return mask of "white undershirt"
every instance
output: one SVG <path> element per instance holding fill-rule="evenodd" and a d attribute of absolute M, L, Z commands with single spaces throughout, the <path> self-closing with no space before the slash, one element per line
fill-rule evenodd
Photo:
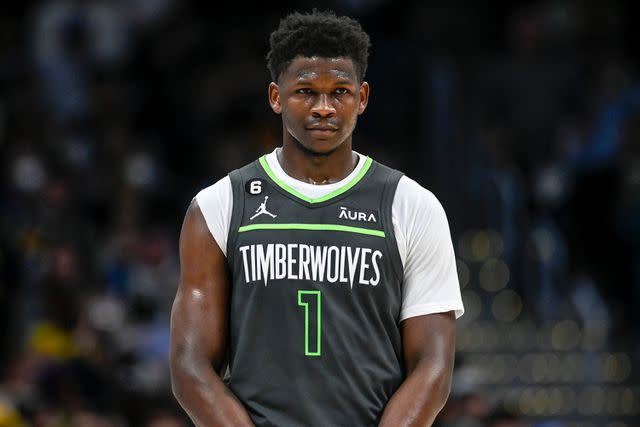
<path fill-rule="evenodd" d="M 400 321 L 415 316 L 455 310 L 456 318 L 461 316 L 464 311 L 458 280 L 455 258 L 448 222 L 444 209 L 433 194 L 408 177 L 402 176 L 398 184 L 392 207 L 392 223 L 404 272 L 402 303 Z M 226 247 L 232 213 L 233 199 L 230 178 L 226 176 L 214 184 L 202 190 L 195 196 L 210 232 L 226 257 Z M 357 175 L 364 165 L 366 157 L 357 153 L 359 157 L 358 164 L 352 172 L 342 180 L 333 184 L 315 185 L 297 180 L 287 175 L 281 167 L 276 155 L 277 149 L 267 155 L 266 159 L 273 172 L 278 178 L 297 191 L 310 198 L 318 198 L 330 193 L 347 184 Z"/>

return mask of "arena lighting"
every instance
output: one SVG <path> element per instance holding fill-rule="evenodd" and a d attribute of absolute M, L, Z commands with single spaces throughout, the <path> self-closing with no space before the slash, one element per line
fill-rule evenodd
<path fill-rule="evenodd" d="M 563 395 L 562 391 L 558 388 L 553 388 L 548 391 L 548 413 L 551 415 L 558 415 L 564 406 Z"/>
<path fill-rule="evenodd" d="M 500 383 L 504 382 L 506 374 L 507 369 L 504 357 L 505 356 L 497 355 L 488 363 L 489 367 L 488 373 L 488 378 L 491 382 L 496 383 Z"/>
<path fill-rule="evenodd" d="M 551 328 L 548 324 L 540 327 L 538 329 L 534 334 L 537 347 L 538 351 L 539 350 L 551 351 L 551 339 L 550 337 L 551 333 Z"/>
<path fill-rule="evenodd" d="M 456 351 L 463 352 L 468 351 L 469 343 L 469 332 L 464 329 L 459 329 L 456 334 Z"/>
<path fill-rule="evenodd" d="M 533 360 L 531 371 L 531 377 L 534 383 L 544 382 L 547 372 L 548 367 L 546 359 L 543 355 L 536 355 Z"/>
<path fill-rule="evenodd" d="M 458 241 L 458 254 L 464 259 L 468 261 L 474 261 L 471 248 L 471 243 L 476 231 L 470 230 L 464 232 Z"/>
<path fill-rule="evenodd" d="M 479 347 L 480 350 L 489 352 L 494 351 L 498 346 L 500 338 L 495 327 L 490 323 L 484 322 L 480 327 L 482 332 L 483 339 Z"/>
<path fill-rule="evenodd" d="M 480 363 L 479 364 L 484 371 L 488 372 L 487 378 L 489 382 L 498 385 L 509 385 L 515 380 L 518 372 L 517 368 L 518 362 L 518 358 L 513 355 L 497 354 L 499 355 L 493 355 L 488 357 L 484 364 Z"/>
<path fill-rule="evenodd" d="M 471 274 L 469 268 L 465 262 L 462 259 L 458 258 L 456 260 L 458 276 L 460 285 L 463 290 L 469 283 Z"/>
<path fill-rule="evenodd" d="M 548 371 L 546 380 L 549 382 L 556 382 L 560 375 L 561 370 L 560 363 L 560 358 L 555 354 L 549 354 L 546 356 L 548 365 L 547 367 Z"/>
<path fill-rule="evenodd" d="M 491 256 L 497 258 L 501 257 L 504 251 L 504 240 L 501 234 L 494 230 L 488 229 L 487 232 L 490 243 L 490 252 Z"/>
<path fill-rule="evenodd" d="M 582 345 L 585 350 L 593 352 L 601 350 L 605 347 L 607 339 L 607 328 L 603 325 L 599 323 L 595 322 L 590 323 L 586 324 L 583 330 L 583 336 Z"/>
<path fill-rule="evenodd" d="M 503 408 L 510 413 L 514 413 L 518 412 L 519 406 L 519 396 L 521 392 L 516 389 L 511 389 L 506 392 L 504 398 L 503 404 Z"/>
<path fill-rule="evenodd" d="M 619 414 L 619 405 L 620 401 L 619 397 L 620 393 L 617 389 L 610 387 L 606 389 L 605 404 L 605 409 L 606 413 L 611 414 Z"/>
<path fill-rule="evenodd" d="M 484 327 L 484 334 L 485 338 L 484 347 L 487 351 L 491 351 L 496 349 L 499 345 L 501 337 L 497 329 L 496 325 L 491 323 L 487 323 Z"/>
<path fill-rule="evenodd" d="M 624 417 L 640 415 L 640 408 L 638 400 L 639 392 L 630 387 L 617 387 L 594 385 L 581 387 L 577 386 L 509 386 L 497 389 L 502 399 L 505 410 L 514 410 L 522 412 L 524 416 L 532 417 L 549 416 L 608 417 Z M 476 366 L 484 366 L 488 369 L 492 368 L 490 362 L 483 357 L 483 363 Z"/>
<path fill-rule="evenodd" d="M 467 328 L 461 328 L 457 331 L 456 340 L 456 348 L 458 351 L 469 352 L 474 350 L 472 346 L 472 332 Z"/>
<path fill-rule="evenodd" d="M 636 387 L 635 391 L 632 387 L 605 386 L 605 401 L 604 410 L 608 415 L 627 416 L 635 416 L 640 414 L 640 393 Z"/>
<path fill-rule="evenodd" d="M 544 415 L 547 413 L 548 403 L 548 394 L 546 389 L 540 388 L 535 391 L 534 394 L 533 401 L 532 399 L 533 413 L 536 415 Z"/>
<path fill-rule="evenodd" d="M 582 354 L 578 353 L 570 353 L 565 355 L 561 356 L 561 360 L 562 372 L 561 378 L 562 382 L 569 383 L 575 383 L 579 382 L 584 381 L 585 377 L 584 364 L 584 359 Z"/>
<path fill-rule="evenodd" d="M 478 325 L 474 325 L 471 329 L 472 332 L 470 338 L 470 350 L 478 350 L 482 347 L 484 340 L 484 331 L 482 327 Z"/>
<path fill-rule="evenodd" d="M 503 322 L 514 322 L 520 314 L 522 310 L 522 301 L 519 295 L 514 291 L 510 289 L 505 289 L 496 295 L 492 303 L 491 309 L 494 317 Z"/>
<path fill-rule="evenodd" d="M 489 292 L 496 292 L 506 287 L 510 279 L 510 272 L 509 268 L 505 262 L 496 258 L 487 258 L 484 262 L 480 269 L 478 276 L 480 287 Z"/>
<path fill-rule="evenodd" d="M 477 232 L 476 232 L 471 241 L 471 252 L 472 258 L 476 261 L 480 261 L 484 260 L 490 256 L 491 244 L 489 237 L 489 235 L 486 231 L 482 230 Z"/>
<path fill-rule="evenodd" d="M 606 353 L 586 355 L 580 353 L 542 353 L 534 352 L 519 356 L 513 354 L 493 353 L 505 350 L 493 345 L 492 341 L 503 334 L 489 326 L 479 326 L 475 329 L 471 330 L 464 329 L 459 332 L 459 348 L 482 353 L 475 353 L 469 357 L 469 362 L 482 366 L 483 370 L 500 372 L 500 378 L 489 376 L 492 383 L 506 383 L 513 380 L 519 372 L 525 372 L 522 381 L 544 384 L 571 383 L 584 381 L 585 366 L 586 358 L 590 360 L 590 365 L 594 367 L 596 374 L 589 374 L 596 381 L 606 383 L 621 383 L 629 378 L 631 370 L 631 359 L 626 353 Z M 479 334 L 485 339 L 475 342 L 476 348 L 470 349 L 468 344 L 471 337 Z"/>
<path fill-rule="evenodd" d="M 510 349 L 517 351 L 524 351 L 530 349 L 534 346 L 534 340 L 531 340 L 531 336 L 535 334 L 535 329 L 529 321 L 520 321 L 507 325 L 508 329 L 506 334 L 507 340 L 511 346 Z"/>
<path fill-rule="evenodd" d="M 531 375 L 532 368 L 535 355 L 532 352 L 523 356 L 520 360 L 518 366 L 519 375 L 518 376 L 521 382 L 525 383 L 529 383 L 533 382 Z"/>
<path fill-rule="evenodd" d="M 482 302 L 477 292 L 469 289 L 463 291 L 462 296 L 465 306 L 465 316 L 469 316 L 469 319 L 466 321 L 475 320 L 479 317 L 482 312 Z"/>
<path fill-rule="evenodd" d="M 599 415 L 603 412 L 604 406 L 604 400 L 605 394 L 603 388 L 596 386 L 588 386 L 581 391 L 578 398 L 578 412 L 583 415 Z"/>
<path fill-rule="evenodd" d="M 490 257 L 499 258 L 504 253 L 504 239 L 500 233 L 492 229 L 470 229 L 465 231 L 458 241 L 458 252 L 461 257 L 468 261 L 477 262 L 481 262 Z"/>
<path fill-rule="evenodd" d="M 500 350 L 505 351 L 520 351 L 526 348 L 524 344 L 522 339 L 516 339 L 514 342 L 513 338 L 515 337 L 513 325 L 515 324 L 515 322 L 507 324 L 501 325 L 498 329 L 500 336 L 500 343 L 501 345 Z"/>
<path fill-rule="evenodd" d="M 625 387 L 622 391 L 620 397 L 620 410 L 621 414 L 628 415 L 635 415 L 640 414 L 640 409 L 638 409 L 638 405 L 640 405 L 640 402 L 637 402 L 637 396 L 634 392 L 631 387 Z"/>
<path fill-rule="evenodd" d="M 576 391 L 572 388 L 568 387 L 564 387 L 562 390 L 563 400 L 565 403 L 561 409 L 561 414 L 566 415 L 570 414 L 574 411 L 576 407 L 577 395 Z"/>
<path fill-rule="evenodd" d="M 628 379 L 631 373 L 632 367 L 631 357 L 625 353 L 616 353 L 614 354 L 606 354 L 602 361 L 601 373 L 601 377 L 603 381 L 607 382 L 620 383 Z"/>
<path fill-rule="evenodd" d="M 519 409 L 522 414 L 526 415 L 530 415 L 531 411 L 532 411 L 531 402 L 533 398 L 533 388 L 525 388 L 520 396 L 519 401 Z"/>
<path fill-rule="evenodd" d="M 571 320 L 565 320 L 559 322 L 553 326 L 551 334 L 551 344 L 554 350 L 567 351 L 575 349 L 579 344 L 582 337 L 580 329 L 576 322 Z"/>

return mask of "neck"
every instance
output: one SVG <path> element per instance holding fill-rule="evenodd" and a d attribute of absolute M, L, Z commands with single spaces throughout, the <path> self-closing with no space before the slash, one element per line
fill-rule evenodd
<path fill-rule="evenodd" d="M 285 141 L 281 149 L 277 151 L 278 160 L 283 170 L 290 176 L 298 180 L 316 185 L 329 184 L 337 182 L 343 179 L 350 174 L 358 163 L 358 155 L 352 151 L 351 144 L 351 138 L 347 141 L 344 141 L 340 146 L 331 152 L 322 154 L 314 153 L 306 149 L 298 141 Z"/>

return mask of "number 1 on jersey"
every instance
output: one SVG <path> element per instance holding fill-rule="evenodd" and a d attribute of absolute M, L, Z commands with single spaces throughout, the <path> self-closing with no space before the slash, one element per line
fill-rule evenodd
<path fill-rule="evenodd" d="M 321 291 L 305 290 L 298 290 L 298 306 L 304 306 L 305 318 L 305 356 L 321 356 Z M 315 315 L 313 315 L 313 311 L 315 311 Z M 312 306 L 310 309 L 310 303 Z"/>

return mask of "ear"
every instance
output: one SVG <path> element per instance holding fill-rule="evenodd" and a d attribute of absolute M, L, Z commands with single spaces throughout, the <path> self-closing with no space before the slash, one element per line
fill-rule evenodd
<path fill-rule="evenodd" d="M 364 81 L 363 81 L 360 86 L 359 93 L 359 100 L 358 115 L 362 115 L 365 110 L 368 104 L 370 89 L 368 82 Z"/>
<path fill-rule="evenodd" d="M 268 97 L 271 108 L 276 114 L 282 114 L 282 108 L 280 100 L 279 90 L 279 86 L 274 82 L 270 82 L 268 89 Z"/>

